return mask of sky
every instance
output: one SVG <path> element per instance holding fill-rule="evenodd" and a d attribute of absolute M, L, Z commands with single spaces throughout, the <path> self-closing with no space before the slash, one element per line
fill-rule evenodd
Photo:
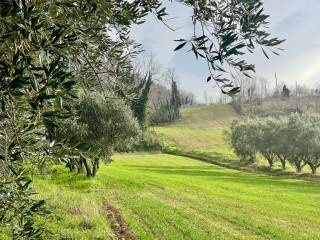
<path fill-rule="evenodd" d="M 268 61 L 261 51 L 257 51 L 253 54 L 246 56 L 248 62 L 255 64 L 257 76 L 267 78 L 271 87 L 275 80 L 274 74 L 277 73 L 278 81 L 285 83 L 289 86 L 295 86 L 296 82 L 300 85 L 306 85 L 312 87 L 320 87 L 320 0 L 262 0 L 264 4 L 265 13 L 270 15 L 269 22 L 270 32 L 275 36 L 287 41 L 280 46 L 284 49 L 279 56 L 273 55 Z M 213 83 L 207 83 L 208 70 L 205 63 L 200 60 L 196 60 L 192 53 L 182 50 L 175 52 L 173 50 L 178 44 L 173 39 L 187 38 L 191 36 L 193 32 L 193 27 L 191 23 L 191 13 L 189 9 L 177 3 L 168 3 L 167 8 L 171 19 L 167 23 L 173 28 L 178 28 L 174 32 L 161 23 L 153 16 L 148 17 L 146 23 L 134 27 L 132 33 L 132 37 L 138 42 L 142 44 L 147 54 L 152 53 L 154 59 L 159 63 L 162 68 L 173 68 L 178 78 L 179 83 L 182 88 L 195 94 L 199 102 L 204 102 L 204 92 L 215 99 L 219 97 L 220 93 L 217 88 L 214 88 Z"/>

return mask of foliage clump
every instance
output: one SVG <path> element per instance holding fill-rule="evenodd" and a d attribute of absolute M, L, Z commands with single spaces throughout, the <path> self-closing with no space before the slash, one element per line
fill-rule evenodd
<path fill-rule="evenodd" d="M 242 161 L 247 161 L 254 162 L 256 159 L 257 149 L 251 147 L 254 143 L 254 129 L 250 123 L 246 124 L 238 122 L 234 122 L 231 127 L 231 134 L 228 134 L 227 137 L 235 152 L 237 156 L 239 156 Z"/>
<path fill-rule="evenodd" d="M 284 99 L 289 99 L 290 97 L 290 92 L 289 88 L 285 85 L 284 85 L 282 90 L 281 95 Z"/>

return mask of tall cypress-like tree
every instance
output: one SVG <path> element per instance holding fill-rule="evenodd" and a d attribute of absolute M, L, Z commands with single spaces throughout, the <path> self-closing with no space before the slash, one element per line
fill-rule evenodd
<path fill-rule="evenodd" d="M 171 115 L 172 120 L 179 118 L 180 114 L 181 100 L 180 93 L 178 89 L 178 87 L 176 81 L 172 80 L 171 87 L 171 95 L 170 104 L 172 111 L 172 117 Z"/>
<path fill-rule="evenodd" d="M 282 91 L 281 95 L 282 95 L 283 98 L 285 98 L 289 99 L 290 97 L 290 92 L 289 88 L 285 85 L 284 84 Z"/>
<path fill-rule="evenodd" d="M 146 122 L 147 112 L 147 108 L 149 100 L 150 91 L 152 83 L 152 77 L 150 73 L 144 78 L 142 88 L 142 90 L 138 89 L 140 91 L 137 97 L 133 102 L 132 105 L 132 109 L 134 113 L 134 115 L 137 119 L 141 127 L 144 127 Z M 141 86 L 141 84 L 138 85 Z"/>

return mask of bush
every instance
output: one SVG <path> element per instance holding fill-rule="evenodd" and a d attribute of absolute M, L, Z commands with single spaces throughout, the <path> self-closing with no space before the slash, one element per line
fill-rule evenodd
<path fill-rule="evenodd" d="M 133 145 L 131 149 L 129 150 L 136 151 L 149 151 L 147 152 L 154 151 L 161 151 L 162 149 L 161 143 L 160 143 L 157 135 L 155 131 L 153 130 L 146 130 L 142 132 L 142 133 L 139 137 L 139 139 L 137 143 Z"/>

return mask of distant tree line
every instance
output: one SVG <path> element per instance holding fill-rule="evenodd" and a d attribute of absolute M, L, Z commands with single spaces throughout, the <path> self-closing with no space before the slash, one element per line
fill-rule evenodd
<path fill-rule="evenodd" d="M 182 97 L 180 93 L 177 84 L 176 80 L 172 80 L 171 85 L 171 91 L 169 97 L 164 100 L 166 101 L 159 101 L 156 107 L 153 112 L 150 113 L 149 121 L 151 125 L 170 122 L 174 121 L 180 117 L 180 108 L 182 105 Z"/>
<path fill-rule="evenodd" d="M 243 104 L 250 104 L 254 103 L 261 104 L 264 99 L 276 99 L 287 100 L 292 97 L 316 97 L 320 96 L 320 86 L 313 88 L 307 85 L 300 84 L 296 81 L 294 85 L 289 86 L 284 82 L 277 79 L 268 79 L 261 77 L 256 76 L 252 78 L 249 78 L 245 76 L 237 76 L 237 81 L 241 87 L 239 94 L 233 97 L 234 101 Z"/>
<path fill-rule="evenodd" d="M 320 166 L 320 117 L 296 113 L 289 116 L 260 118 L 253 118 L 246 121 L 238 121 L 233 123 L 230 130 L 226 135 L 236 155 L 243 161 L 248 161 L 252 162 L 256 161 L 258 154 L 262 155 L 267 161 L 270 167 L 273 167 L 276 161 L 280 162 L 283 169 L 285 169 L 288 162 L 293 165 L 298 173 L 302 172 L 303 168 L 308 165 L 314 175 Z"/>
<path fill-rule="evenodd" d="M 150 89 L 150 96 L 149 109 L 147 119 L 147 123 L 150 125 L 156 125 L 158 124 L 172 122 L 180 118 L 180 108 L 189 106 L 193 106 L 197 104 L 195 96 L 190 92 L 185 91 L 179 86 L 178 82 L 178 78 L 174 72 L 174 69 L 168 69 L 160 73 L 158 77 L 159 82 L 153 82 L 153 83 Z"/>

